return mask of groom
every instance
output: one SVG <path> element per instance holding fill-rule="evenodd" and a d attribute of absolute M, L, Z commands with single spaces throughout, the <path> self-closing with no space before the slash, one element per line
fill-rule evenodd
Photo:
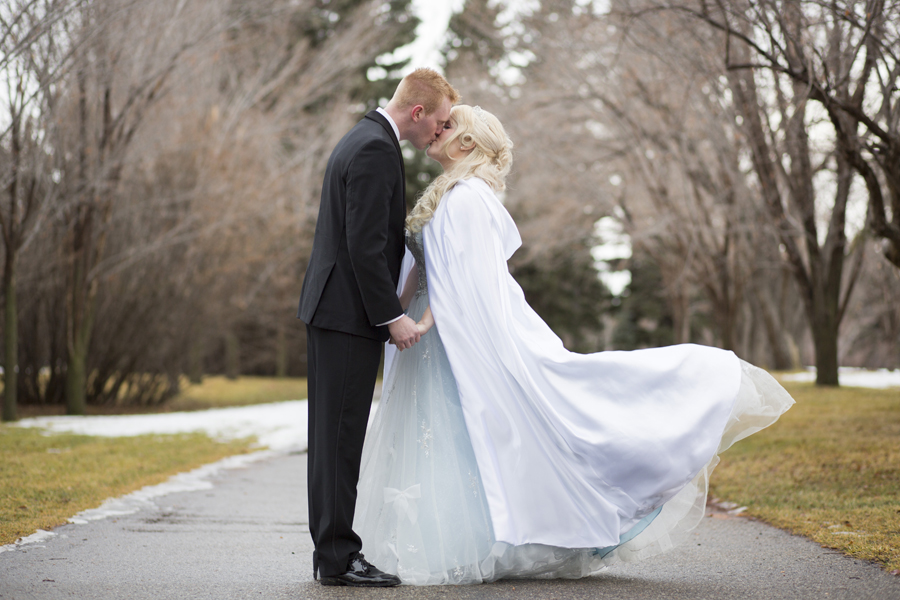
<path fill-rule="evenodd" d="M 362 449 L 383 343 L 390 339 L 402 351 L 420 340 L 415 322 L 403 313 L 396 291 L 404 249 L 405 173 L 399 142 L 407 139 L 418 149 L 424 149 L 440 135 L 460 94 L 438 73 L 429 69 L 419 69 L 404 77 L 387 106 L 368 113 L 335 147 L 327 165 L 313 247 L 300 298 L 298 317 L 307 324 L 309 420 L 308 461 L 309 527 L 315 547 L 313 558 L 314 578 L 321 574 L 321 584 L 382 587 L 400 584 L 398 577 L 381 572 L 362 558 L 360 537 L 352 530 Z"/>

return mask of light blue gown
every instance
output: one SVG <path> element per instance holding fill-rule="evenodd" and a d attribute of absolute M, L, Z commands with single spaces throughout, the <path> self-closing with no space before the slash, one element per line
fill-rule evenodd
<path fill-rule="evenodd" d="M 417 584 L 472 583 L 485 580 L 479 566 L 491 553 L 493 538 L 490 516 L 470 439 L 464 422 L 457 386 L 438 331 L 435 326 L 414 347 L 396 354 L 385 377 L 382 397 L 365 442 L 354 528 L 363 539 L 363 549 L 368 560 L 383 570 L 399 574 L 403 582 Z M 420 235 L 409 242 L 420 273 L 418 290 L 407 311 L 411 318 L 419 320 L 429 304 Z"/>
<path fill-rule="evenodd" d="M 649 502 L 632 493 L 647 487 L 679 461 L 663 455 L 654 447 L 651 457 L 636 457 L 633 470 L 618 456 L 611 462 L 603 460 L 627 438 L 609 436 L 604 428 L 625 432 L 624 424 L 604 422 L 619 419 L 639 403 L 626 398 L 615 415 L 608 406 L 595 422 L 603 426 L 585 431 L 570 426 L 569 442 L 548 419 L 505 413 L 516 426 L 514 443 L 496 442 L 497 434 L 489 428 L 479 432 L 488 442 L 474 445 L 466 417 L 503 405 L 476 389 L 462 398 L 440 331 L 442 322 L 448 325 L 446 311 L 419 343 L 388 361 L 381 401 L 365 440 L 354 527 L 361 537 L 366 558 L 381 569 L 398 574 L 404 583 L 418 585 L 475 583 L 505 578 L 575 578 L 590 575 L 615 562 L 640 560 L 669 550 L 703 518 L 709 476 L 721 451 L 743 437 L 775 421 L 793 402 L 768 374 L 735 358 L 735 389 L 717 410 L 720 425 L 697 432 L 678 430 L 664 454 L 697 454 L 676 490 L 669 483 L 657 503 Z M 418 288 L 407 314 L 418 321 L 429 304 L 427 265 L 421 233 L 407 239 L 419 273 Z M 537 450 L 548 453 L 552 466 L 544 471 L 514 464 L 517 453 L 527 455 L 541 439 L 560 440 Z M 600 353 L 596 355 L 571 355 L 573 361 L 611 360 L 616 373 L 626 373 L 618 361 L 643 357 L 635 364 L 660 356 L 651 350 L 643 353 Z M 559 506 L 588 496 L 577 487 L 582 486 L 601 499 L 594 514 L 558 514 Z M 456 340 L 454 365 L 467 376 L 491 356 L 464 356 L 465 345 Z M 507 495 L 488 498 L 479 463 L 497 468 L 500 475 L 490 483 Z M 495 524 L 501 523 L 527 543 L 496 539 Z M 581 547 L 578 541 L 586 532 L 609 543 Z M 570 482 L 546 491 L 544 482 L 565 473 Z M 521 497 L 528 488 L 553 503 Z M 616 472 L 625 473 L 622 485 L 606 486 Z M 574 453 L 575 442 L 594 439 L 598 442 Z M 670 352 L 702 353 L 720 350 L 678 348 Z M 562 412 L 566 388 L 551 405 Z M 551 363 L 566 364 L 570 355 L 556 353 Z M 675 429 L 690 429 L 695 421 L 672 422 Z M 587 401 L 588 411 L 605 406 L 600 399 Z M 658 434 L 652 430 L 650 439 L 635 442 L 652 447 Z M 533 543 L 540 535 L 563 543 Z M 684 379 L 685 361 L 672 380 Z M 665 378 L 646 384 L 653 389 L 665 384 Z M 527 400 L 503 399 L 515 406 L 527 404 Z M 628 427 L 647 415 L 636 412 Z M 537 338 L 523 334 L 524 345 Z M 686 386 L 689 405 L 694 388 Z M 655 474 L 645 466 L 659 464 Z M 548 531 L 540 531 L 546 522 L 552 525 Z M 648 423 L 647 428 L 670 426 Z M 476 457 L 476 448 L 488 448 Z M 521 469 L 511 478 L 511 469 Z"/>

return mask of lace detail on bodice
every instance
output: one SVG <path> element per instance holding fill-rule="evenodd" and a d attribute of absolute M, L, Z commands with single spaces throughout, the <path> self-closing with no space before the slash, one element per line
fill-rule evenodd
<path fill-rule="evenodd" d="M 417 289 L 415 297 L 421 296 L 427 293 L 427 282 L 425 266 L 424 248 L 421 231 L 413 233 L 406 229 L 406 242 L 415 260 L 417 268 L 418 276 Z"/>

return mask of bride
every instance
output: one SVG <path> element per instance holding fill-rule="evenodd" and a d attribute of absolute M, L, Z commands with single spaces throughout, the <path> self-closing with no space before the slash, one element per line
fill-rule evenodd
<path fill-rule="evenodd" d="M 409 315 L 420 321 L 421 341 L 410 349 L 386 358 L 383 396 L 364 446 L 354 529 L 359 532 L 368 558 L 411 584 L 461 584 L 515 577 L 584 577 L 618 561 L 635 561 L 666 551 L 703 518 L 708 479 L 720 453 L 736 441 L 772 424 L 794 401 L 772 377 L 724 350 L 689 344 L 628 352 L 572 353 L 529 306 L 505 263 L 521 243 L 515 224 L 495 194 L 503 189 L 512 161 L 512 144 L 498 119 L 478 106 L 454 106 L 449 124 L 426 152 L 445 169 L 424 193 L 407 219 L 409 273 L 400 295 Z"/>

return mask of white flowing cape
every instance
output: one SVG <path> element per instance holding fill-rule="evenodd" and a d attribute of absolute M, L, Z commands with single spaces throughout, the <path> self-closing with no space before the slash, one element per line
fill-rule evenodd
<path fill-rule="evenodd" d="M 458 386 L 465 419 L 488 501 L 496 541 L 516 545 L 534 543 L 567 548 L 601 548 L 617 544 L 621 535 L 688 484 L 715 456 L 741 384 L 741 364 L 732 352 L 691 344 L 628 352 L 612 351 L 586 355 L 571 353 L 527 303 L 520 287 L 508 272 L 507 261 L 522 242 L 513 220 L 489 186 L 478 178 L 459 182 L 444 198 L 423 232 L 431 307 Z"/>

